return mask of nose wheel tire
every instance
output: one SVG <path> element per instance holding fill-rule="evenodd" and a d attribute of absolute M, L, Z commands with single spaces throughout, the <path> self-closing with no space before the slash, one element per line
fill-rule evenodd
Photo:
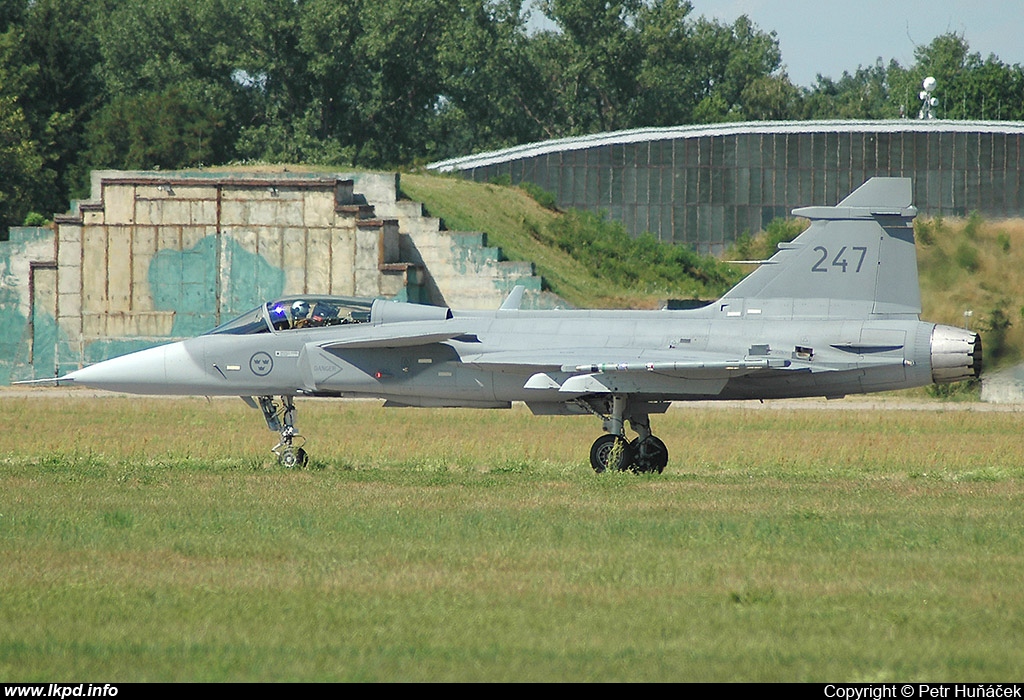
<path fill-rule="evenodd" d="M 303 468 L 308 462 L 308 456 L 306 452 L 302 447 L 298 448 L 286 447 L 280 451 L 278 460 L 280 465 L 286 468 Z"/>
<path fill-rule="evenodd" d="M 602 473 L 608 470 L 619 471 L 629 469 L 633 459 L 632 450 L 629 442 L 622 436 L 607 434 L 600 437 L 593 443 L 590 453 L 591 465 L 596 473 Z"/>

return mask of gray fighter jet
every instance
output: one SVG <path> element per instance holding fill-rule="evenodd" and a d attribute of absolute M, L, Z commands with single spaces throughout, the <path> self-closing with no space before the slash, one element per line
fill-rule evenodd
<path fill-rule="evenodd" d="M 236 395 L 261 410 L 269 428 L 281 435 L 274 451 L 284 466 L 299 466 L 308 459 L 295 423 L 295 397 L 378 397 L 388 406 L 507 408 L 521 400 L 536 414 L 591 414 L 601 419 L 605 432 L 589 450 L 594 470 L 663 471 L 669 450 L 652 432 L 649 416 L 665 412 L 672 401 L 835 397 L 977 378 L 982 370 L 982 347 L 978 333 L 922 321 L 914 241 L 911 180 L 899 178 L 872 178 L 835 207 L 804 207 L 792 213 L 811 220 L 810 227 L 717 301 L 698 309 L 649 311 L 521 310 L 522 287 L 514 290 L 497 311 L 466 311 L 382 300 L 373 301 L 310 295 L 273 300 L 201 336 L 94 364 L 65 375 L 58 382 L 140 394 Z M 628 438 L 626 423 L 637 436 Z"/>

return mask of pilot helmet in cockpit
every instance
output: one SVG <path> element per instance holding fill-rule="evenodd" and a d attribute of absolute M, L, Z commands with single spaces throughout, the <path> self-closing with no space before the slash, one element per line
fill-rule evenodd
<path fill-rule="evenodd" d="M 291 309 L 292 319 L 295 321 L 308 318 L 310 310 L 310 306 L 308 302 L 304 300 L 298 300 L 293 303 Z"/>

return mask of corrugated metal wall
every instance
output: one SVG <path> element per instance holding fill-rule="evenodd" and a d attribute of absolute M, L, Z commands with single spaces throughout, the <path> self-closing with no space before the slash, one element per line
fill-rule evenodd
<path fill-rule="evenodd" d="M 512 148 L 507 160 L 494 153 L 485 164 L 454 167 L 479 182 L 508 176 L 514 184 L 527 180 L 554 194 L 559 207 L 605 211 L 635 235 L 649 230 L 662 240 L 689 245 L 702 252 L 719 252 L 743 233 L 756 233 L 774 218 L 787 216 L 797 206 L 835 204 L 867 179 L 877 175 L 913 177 L 916 205 L 926 215 L 963 216 L 975 210 L 987 218 L 1024 217 L 1024 188 L 1021 171 L 1024 124 L 945 122 L 938 126 L 906 121 L 869 123 L 815 123 L 804 131 L 790 123 L 775 131 L 767 124 L 725 126 L 718 132 L 709 128 L 670 135 L 664 130 L 652 130 L 652 138 L 638 141 L 635 132 L 622 132 L 631 138 L 616 142 L 614 133 L 583 148 L 565 139 L 562 149 L 517 156 Z"/>

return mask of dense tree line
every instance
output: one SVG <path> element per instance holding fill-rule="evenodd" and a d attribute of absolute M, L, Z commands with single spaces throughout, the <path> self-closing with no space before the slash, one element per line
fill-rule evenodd
<path fill-rule="evenodd" d="M 913 66 L 879 62 L 834 79 L 822 76 L 808 89 L 793 85 L 787 76 L 776 36 L 742 16 L 730 24 L 698 17 L 687 0 L 471 0 L 132 0 L 0 0 L 0 224 L 20 224 L 28 212 L 63 212 L 70 197 L 85 194 L 88 172 L 96 168 L 176 168 L 236 161 L 306 162 L 368 167 L 404 165 L 531 141 L 636 127 L 767 119 L 886 118 L 916 113 L 920 80 L 929 73 L 939 79 L 940 116 L 956 118 L 1023 119 L 1024 87 L 1022 68 L 971 53 L 964 37 L 949 33 L 918 49 Z M 529 12 L 548 18 L 552 30 L 530 30 Z"/>

